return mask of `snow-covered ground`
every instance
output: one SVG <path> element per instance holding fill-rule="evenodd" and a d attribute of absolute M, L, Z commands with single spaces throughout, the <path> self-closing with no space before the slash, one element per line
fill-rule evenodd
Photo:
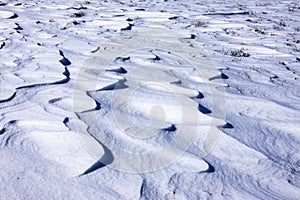
<path fill-rule="evenodd" d="M 1 55 L 0 78 L 0 199 L 300 199 L 300 194 L 300 26 L 300 4 L 296 1 L 233 1 L 178 1 L 174 0 L 154 1 L 70 1 L 54 0 L 50 1 L 1 1 L 0 6 L 0 51 Z"/>

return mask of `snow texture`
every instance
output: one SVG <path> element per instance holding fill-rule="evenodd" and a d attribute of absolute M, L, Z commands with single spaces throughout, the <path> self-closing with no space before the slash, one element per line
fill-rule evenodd
<path fill-rule="evenodd" d="M 0 78 L 0 199 L 300 199 L 300 194 L 300 53 L 300 6 L 298 1 L 233 1 L 178 1 L 174 0 L 142 1 L 29 1 L 0 1 L 0 51 L 1 55 Z M 172 51 L 166 51 L 160 43 L 152 44 L 156 47 L 134 49 L 121 55 L 107 47 L 129 48 L 138 42 L 142 45 L 152 40 L 146 37 L 142 43 L 135 34 L 142 30 L 155 30 L 160 28 L 173 32 L 177 37 L 162 33 L 143 32 L 148 36 L 184 43 Z M 203 71 L 198 71 L 186 58 L 194 55 L 178 56 L 177 51 L 184 53 L 183 46 L 189 44 L 190 48 L 196 49 L 195 58 L 202 56 L 203 63 L 196 62 Z M 102 55 L 112 56 L 114 60 L 108 65 L 102 65 L 107 58 Z M 213 92 L 220 95 L 221 103 L 215 104 Z M 124 40 L 133 41 L 128 47 L 120 45 Z M 224 108 L 224 116 L 217 113 Z M 217 135 L 209 135 L 210 131 Z"/>

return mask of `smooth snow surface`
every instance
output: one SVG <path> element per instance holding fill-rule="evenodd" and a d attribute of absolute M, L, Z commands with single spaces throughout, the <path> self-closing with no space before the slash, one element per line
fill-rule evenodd
<path fill-rule="evenodd" d="M 300 45 L 300 6 L 298 1 L 177 1 L 173 0 L 157 1 L 67 1 L 55 0 L 51 1 L 0 1 L 0 51 L 1 55 L 0 82 L 0 199 L 300 199 L 300 194 Z"/>

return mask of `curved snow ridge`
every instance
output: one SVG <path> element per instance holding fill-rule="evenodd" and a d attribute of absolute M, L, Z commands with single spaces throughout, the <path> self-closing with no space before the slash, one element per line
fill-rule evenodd
<path fill-rule="evenodd" d="M 107 147 L 114 157 L 113 162 L 107 163 L 113 168 L 124 168 L 123 170 L 133 170 L 139 172 L 143 170 L 156 170 L 167 164 L 159 165 L 159 160 L 168 160 L 172 159 L 177 160 L 189 147 L 194 142 L 193 137 L 198 139 L 198 152 L 189 152 L 201 158 L 202 153 L 207 153 L 214 140 L 218 139 L 218 133 L 221 127 L 227 128 L 226 123 L 220 114 L 214 114 L 215 110 L 208 108 L 200 103 L 202 99 L 210 98 L 214 95 L 205 97 L 199 90 L 204 87 L 207 92 L 223 86 L 222 79 L 226 76 L 203 61 L 199 63 L 208 77 L 202 77 L 190 63 L 177 55 L 157 48 L 155 49 L 144 48 L 136 50 L 115 59 L 111 66 L 103 66 L 105 62 L 103 56 L 96 55 L 88 59 L 84 67 L 78 75 L 78 81 L 75 90 L 74 107 L 79 117 L 89 126 L 88 131 L 92 136 Z M 187 82 L 189 75 L 201 77 Z M 96 167 L 102 168 L 102 164 L 95 164 L 91 167 L 93 172 Z M 204 81 L 201 83 L 196 80 L 205 80 L 214 84 L 207 86 Z M 207 137 L 209 131 L 214 131 L 216 135 Z M 113 48 L 118 45 L 119 40 L 112 40 L 117 44 L 112 44 Z M 103 47 L 105 51 L 112 47 Z M 106 81 L 111 83 L 103 85 Z M 97 104 L 99 109 L 94 109 Z M 174 127 L 169 131 L 169 126 Z M 125 158 L 129 160 L 125 164 Z M 207 99 L 205 104 L 211 100 Z"/>
<path fill-rule="evenodd" d="M 0 19 L 13 19 L 18 17 L 18 15 L 10 11 L 1 10 L 0 13 Z"/>
<path fill-rule="evenodd" d="M 33 74 L 22 73 L 22 75 L 19 74 L 19 72 L 14 74 L 15 78 L 8 76 L 11 74 L 4 74 L 1 81 L 5 82 L 9 82 L 9 84 L 13 84 L 14 89 L 11 89 L 16 91 L 11 95 L 11 96 L 6 99 L 4 99 L 0 100 L 0 103 L 11 101 L 17 94 L 17 91 L 23 89 L 34 88 L 34 87 L 38 88 L 39 87 L 52 85 L 65 84 L 69 82 L 70 80 L 70 73 L 68 69 L 68 67 L 71 63 L 64 55 L 62 51 L 58 51 L 62 57 L 62 59 L 58 61 L 63 65 L 64 65 L 64 70 L 61 75 L 65 76 L 65 78 L 60 80 L 57 80 L 57 73 L 53 74 L 53 82 L 50 82 L 51 80 L 50 76 L 46 81 L 48 82 L 41 82 L 41 77 L 43 77 L 45 73 L 49 75 L 50 75 L 49 71 L 48 69 L 43 67 L 40 63 L 36 63 L 36 65 L 37 69 L 35 69 L 36 81 L 34 76 L 31 75 Z M 39 60 L 39 56 L 35 56 L 38 58 L 33 58 L 27 61 L 31 62 L 35 59 Z M 39 61 L 33 61 L 33 63 L 37 62 Z M 18 78 L 16 82 L 16 77 Z M 20 65 L 24 65 L 22 64 L 20 63 Z M 58 63 L 55 65 L 59 65 Z M 20 80 L 22 80 L 21 84 Z M 40 71 L 43 70 L 45 71 Z"/>
<path fill-rule="evenodd" d="M 25 156 L 39 155 L 41 158 L 51 160 L 65 170 L 65 177 L 73 177 L 78 175 L 88 168 L 90 164 L 94 162 L 95 158 L 91 155 L 95 155 L 96 150 L 99 156 L 103 154 L 101 147 L 98 142 L 93 140 L 90 135 L 86 136 L 84 131 L 80 131 L 81 136 L 77 133 L 69 130 L 74 128 L 73 113 L 74 112 L 60 109 L 48 103 L 48 99 L 52 96 L 50 87 L 45 90 L 35 90 L 35 88 L 31 88 L 28 94 L 21 93 L 23 97 L 23 101 L 19 101 L 19 97 L 1 105 L 1 109 L 2 115 L 1 124 L 0 145 L 1 151 L 17 151 Z M 90 153 L 84 145 L 88 144 L 94 149 L 93 154 Z M 70 116 L 71 121 L 66 120 L 65 116 Z M 85 138 L 85 144 L 82 143 L 82 138 Z M 52 89 L 57 91 L 57 87 Z M 13 110 L 15 112 L 7 112 Z M 77 122 L 77 129 L 79 123 Z"/>
<path fill-rule="evenodd" d="M 279 2 L 223 1 L 200 2 L 196 1 L 183 2 L 170 0 L 162 2 L 140 1 L 95 1 L 69 2 L 57 0 L 49 2 L 0 3 L 0 49 L 1 53 L 0 94 L 0 159 L 3 163 L 0 173 L 0 199 L 36 199 L 40 198 L 67 199 L 89 199 L 93 197 L 108 199 L 268 199 L 295 199 L 299 194 L 300 181 L 299 176 L 299 95 L 299 7 L 296 2 L 284 1 Z M 156 48 L 132 52 L 125 55 L 115 55 L 116 61 L 111 67 L 91 62 L 92 67 L 78 77 L 82 87 L 73 90 L 76 75 L 91 49 L 101 50 L 103 40 L 119 33 L 134 33 L 138 28 L 163 26 L 185 35 L 182 41 L 195 41 L 202 44 L 221 72 L 210 76 L 201 76 L 175 55 Z M 165 147 L 180 133 L 179 102 L 187 100 L 185 111 L 198 109 L 202 120 L 197 124 L 198 132 L 187 152 L 166 168 L 151 173 L 129 174 L 117 170 L 118 149 L 141 153 L 149 153 Z M 198 151 L 203 148 L 204 133 L 209 130 L 209 121 L 215 113 L 210 89 L 221 90 L 226 86 L 226 124 L 216 119 L 214 129 L 221 129 L 224 133 L 212 152 L 203 161 Z M 127 92 L 136 83 L 143 85 L 133 94 L 137 97 L 126 107 Z M 102 167 L 97 160 L 106 159 L 103 143 L 115 157 L 112 163 L 109 155 L 105 162 L 109 167 Z M 151 65 L 151 70 L 134 77 L 129 74 Z M 73 109 L 73 96 L 77 96 L 81 96 L 79 109 Z M 69 70 L 71 80 L 66 84 L 47 84 L 66 79 Z M 123 119 L 116 120 L 122 127 L 117 129 L 112 110 Z M 120 97 L 117 108 L 113 106 L 112 97 Z M 96 86 L 87 80 L 98 80 Z M 196 131 L 191 125 L 189 133 Z M 166 70 L 165 65 L 170 66 L 171 71 Z M 196 55 L 204 56 L 198 50 Z M 160 97 L 166 98 L 166 105 Z M 208 63 L 203 62 L 201 66 L 205 67 Z M 151 84 L 144 83 L 146 78 Z M 73 116 L 73 110 L 79 114 Z M 143 102 L 147 102 L 144 110 Z M 85 172 L 85 176 L 77 176 Z M 159 85 L 152 84 L 159 81 Z"/>

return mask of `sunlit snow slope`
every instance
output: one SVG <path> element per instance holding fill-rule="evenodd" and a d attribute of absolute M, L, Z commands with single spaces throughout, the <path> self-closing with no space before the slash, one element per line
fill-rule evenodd
<path fill-rule="evenodd" d="M 155 1 L 53 1 L 0 1 L 0 8 L 0 199 L 300 199 L 300 70 L 300 6 L 298 1 L 177 1 L 173 0 Z M 165 29 L 180 35 L 175 39 L 196 49 L 195 56 L 207 57 L 207 63 L 201 63 L 203 75 L 189 62 L 172 51 L 167 51 L 160 46 L 138 49 L 118 55 L 112 51 L 113 59 L 109 66 L 102 66 L 100 52 L 110 45 L 118 45 L 107 42 L 122 35 L 134 43 L 136 38 L 130 33 L 152 27 Z M 222 101 L 216 105 L 211 91 L 219 92 Z M 179 135 L 179 139 L 173 146 L 167 145 Z M 145 44 L 152 32 L 145 32 Z M 158 149 L 167 150 L 155 155 Z M 224 116 L 217 113 L 224 108 Z M 183 109 L 189 115 L 180 115 Z"/>

